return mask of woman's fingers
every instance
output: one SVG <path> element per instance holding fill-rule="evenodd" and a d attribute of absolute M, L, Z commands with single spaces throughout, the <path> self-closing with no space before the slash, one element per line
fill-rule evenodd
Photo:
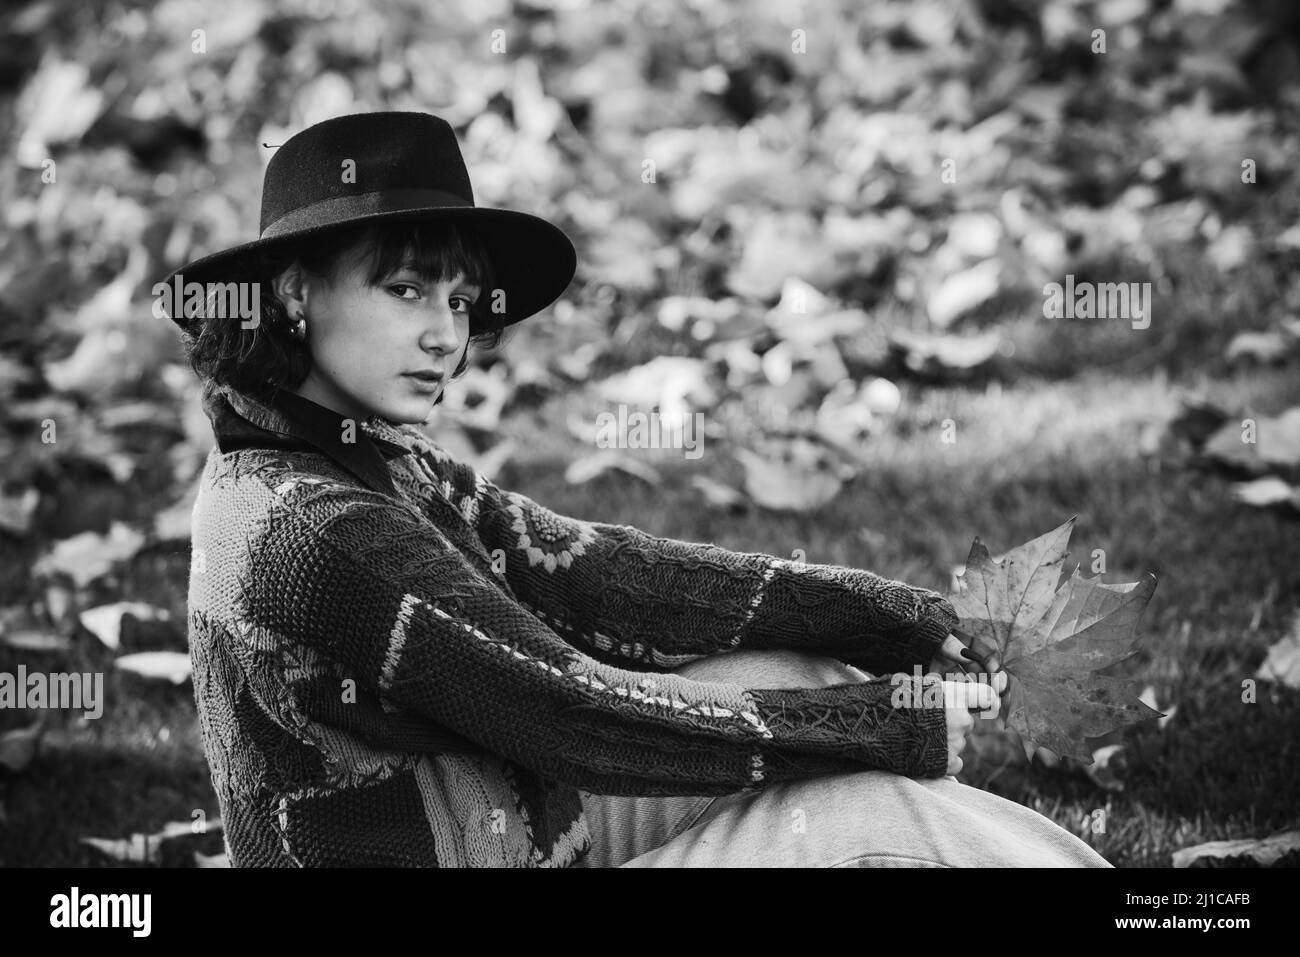
<path fill-rule="evenodd" d="M 960 709 L 985 711 L 998 706 L 998 692 L 990 685 L 981 683 L 961 682 L 943 682 L 945 697 L 945 706 L 950 709 Z"/>
<path fill-rule="evenodd" d="M 955 664 L 964 672 L 970 674 L 988 674 L 990 683 L 999 697 L 1006 692 L 1009 682 L 1009 676 L 1003 671 L 1001 662 L 996 651 L 992 651 L 985 657 L 981 657 L 955 633 L 951 633 L 944 641 L 940 649 L 940 655 Z"/>
<path fill-rule="evenodd" d="M 942 644 L 940 649 L 940 653 L 949 660 L 955 663 L 963 663 L 964 659 L 963 652 L 966 646 L 954 634 L 949 634 Z"/>
<path fill-rule="evenodd" d="M 976 639 L 957 629 L 950 637 L 957 639 L 961 646 L 957 654 L 959 658 L 975 662 L 980 665 L 981 669 L 990 673 L 998 672 L 1001 668 L 1001 661 L 995 647 L 983 652 L 976 651 Z M 986 647 L 989 642 L 985 642 Z"/>
<path fill-rule="evenodd" d="M 959 774 L 963 766 L 960 755 L 965 749 L 967 737 L 975 725 L 975 712 L 980 712 L 984 716 L 996 715 L 1000 704 L 1000 691 L 1005 688 L 1008 679 L 1004 672 L 992 676 L 992 682 L 987 684 L 962 681 L 941 681 L 944 694 L 945 712 L 948 740 L 948 758 L 947 775 Z"/>
<path fill-rule="evenodd" d="M 946 772 L 949 776 L 959 774 L 963 766 L 961 755 L 965 748 L 967 736 L 974 725 L 974 718 L 969 708 L 971 702 L 980 702 L 979 686 L 961 682 L 941 682 L 944 692 L 948 758 Z"/>

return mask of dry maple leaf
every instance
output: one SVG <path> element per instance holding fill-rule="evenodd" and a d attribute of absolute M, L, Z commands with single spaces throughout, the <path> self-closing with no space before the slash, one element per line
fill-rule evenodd
<path fill-rule="evenodd" d="M 1010 679 L 1003 711 L 1007 729 L 1017 731 L 1028 755 L 1038 746 L 1091 763 L 1093 751 L 1083 741 L 1162 714 L 1139 701 L 1142 685 L 1136 680 L 1099 673 L 1137 652 L 1139 620 L 1157 584 L 1151 573 L 1141 581 L 1114 585 L 1081 577 L 1076 566 L 1070 578 L 1057 587 L 1076 515 L 1056 529 L 1010 551 L 997 563 L 977 537 L 974 541 L 957 591 L 948 596 L 961 620 L 957 630 L 969 639 L 972 652 L 985 659 L 994 651 Z"/>

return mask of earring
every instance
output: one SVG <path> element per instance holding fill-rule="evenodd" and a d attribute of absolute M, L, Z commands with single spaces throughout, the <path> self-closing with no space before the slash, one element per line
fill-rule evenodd
<path fill-rule="evenodd" d="M 290 329 L 290 333 L 292 337 L 299 341 L 305 341 L 306 335 L 306 319 L 302 314 L 298 314 Z"/>

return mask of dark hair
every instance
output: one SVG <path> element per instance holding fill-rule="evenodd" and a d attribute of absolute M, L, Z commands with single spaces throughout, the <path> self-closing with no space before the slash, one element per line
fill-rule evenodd
<path fill-rule="evenodd" d="M 406 263 L 426 282 L 445 281 L 458 273 L 484 290 L 469 311 L 472 333 L 469 341 L 492 349 L 499 345 L 504 327 L 500 316 L 489 309 L 493 277 L 490 260 L 479 236 L 470 227 L 441 220 L 427 220 L 340 227 L 287 248 L 264 254 L 247 281 L 258 281 L 259 320 L 251 329 L 223 316 L 224 310 L 209 308 L 193 322 L 192 331 L 184 336 L 190 364 L 200 379 L 260 397 L 299 386 L 311 370 L 311 357 L 305 344 L 290 335 L 290 318 L 272 286 L 272 279 L 296 261 L 307 272 L 321 277 L 330 274 L 346 254 L 357 249 L 369 266 L 367 280 L 374 285 Z M 451 377 L 458 378 L 469 368 L 469 347 Z"/>

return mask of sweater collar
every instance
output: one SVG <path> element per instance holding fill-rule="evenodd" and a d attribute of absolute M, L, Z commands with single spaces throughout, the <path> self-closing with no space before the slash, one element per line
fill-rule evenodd
<path fill-rule="evenodd" d="M 286 390 L 279 390 L 266 399 L 258 398 L 227 386 L 210 386 L 204 390 L 203 408 L 212 424 L 218 448 L 223 452 L 249 447 L 322 452 L 371 489 L 394 497 L 398 495 L 386 462 L 410 452 L 409 448 L 384 438 L 380 433 L 396 436 L 396 427 L 377 416 L 357 424 L 350 432 L 355 441 L 344 442 L 345 416 Z"/>

